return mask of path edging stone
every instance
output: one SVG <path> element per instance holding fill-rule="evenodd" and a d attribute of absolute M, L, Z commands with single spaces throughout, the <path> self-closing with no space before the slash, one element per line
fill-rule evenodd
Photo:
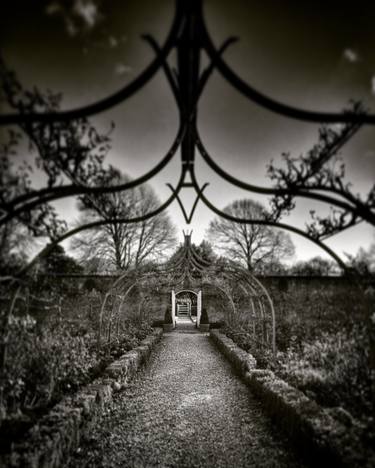
<path fill-rule="evenodd" d="M 255 357 L 238 347 L 233 340 L 217 330 L 211 330 L 210 337 L 217 347 L 227 358 L 241 376 L 246 384 L 261 401 L 266 411 L 284 432 L 293 440 L 300 451 L 308 454 L 309 460 L 314 466 L 319 463 L 324 463 L 324 465 L 347 467 L 361 466 L 366 467 L 374 466 L 374 453 L 368 453 L 361 442 L 364 427 L 341 408 L 323 408 L 303 393 L 276 376 L 271 370 L 258 369 Z"/>
<path fill-rule="evenodd" d="M 79 447 L 80 440 L 90 429 L 112 400 L 114 393 L 121 390 L 134 376 L 142 364 L 148 360 L 154 347 L 161 339 L 164 331 L 160 328 L 155 328 L 152 334 L 142 340 L 139 346 L 128 352 L 112 363 L 105 370 L 103 376 L 98 378 L 72 396 L 66 397 L 59 403 L 46 415 L 39 420 L 26 434 L 27 441 L 13 446 L 10 456 L 7 456 L 6 464 L 2 465 L 14 468 L 57 468 L 63 466 L 68 460 L 71 453 Z M 0 458 L 0 465 L 4 462 Z"/>

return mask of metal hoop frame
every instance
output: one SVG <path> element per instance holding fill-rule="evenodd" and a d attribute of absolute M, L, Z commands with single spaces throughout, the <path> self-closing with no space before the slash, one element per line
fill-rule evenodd
<path fill-rule="evenodd" d="M 194 250 L 191 243 L 191 234 L 185 234 L 184 244 L 179 254 L 173 261 L 160 264 L 151 271 L 138 269 L 129 270 L 115 280 L 110 287 L 105 296 L 101 308 L 99 318 L 99 335 L 105 338 L 110 336 L 112 321 L 112 317 L 116 316 L 119 321 L 123 306 L 130 293 L 137 287 L 148 292 L 154 289 L 153 280 L 157 280 L 158 287 L 164 287 L 178 291 L 176 295 L 182 292 L 189 291 L 197 295 L 196 290 L 200 291 L 206 286 L 219 290 L 229 301 L 232 317 L 236 317 L 239 312 L 236 307 L 232 289 L 233 285 L 244 294 L 251 301 L 252 309 L 243 311 L 247 317 L 255 323 L 259 322 L 265 327 L 266 321 L 269 325 L 267 333 L 269 340 L 262 343 L 267 346 L 275 353 L 276 349 L 276 319 L 272 300 L 268 292 L 261 282 L 248 271 L 231 262 L 221 265 L 215 265 L 199 256 Z M 113 297 L 121 300 L 117 303 L 117 310 L 109 309 L 107 320 L 105 320 L 108 300 Z M 255 302 L 258 307 L 253 307 Z"/>

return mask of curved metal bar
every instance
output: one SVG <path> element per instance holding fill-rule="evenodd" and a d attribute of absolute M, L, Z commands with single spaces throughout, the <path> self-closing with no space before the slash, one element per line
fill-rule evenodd
<path fill-rule="evenodd" d="M 351 197 L 346 196 L 336 191 L 334 193 L 346 199 L 349 203 L 331 196 L 325 195 L 321 193 L 316 193 L 309 190 L 324 191 L 324 188 L 288 189 L 278 189 L 270 187 L 262 187 L 247 183 L 231 175 L 218 165 L 210 155 L 204 146 L 200 138 L 198 131 L 196 131 L 196 146 L 203 159 L 208 165 L 214 171 L 228 182 L 242 189 L 266 195 L 273 195 L 277 196 L 290 195 L 297 197 L 313 199 L 321 202 L 330 204 L 352 213 L 358 214 L 367 222 L 374 225 L 375 223 L 375 215 L 371 213 L 371 210 L 364 210 L 364 207 Z M 346 140 L 340 143 L 340 147 L 348 141 Z M 326 189 L 327 192 L 332 190 Z"/>
<path fill-rule="evenodd" d="M 180 254 L 179 254 L 175 261 L 170 265 L 169 270 L 170 271 L 172 271 L 180 267 L 183 263 L 184 259 L 183 252 Z"/>
<path fill-rule="evenodd" d="M 237 218 L 226 213 L 215 206 L 207 199 L 203 193 L 200 193 L 200 198 L 207 207 L 221 217 L 234 222 L 242 224 L 265 225 L 275 227 L 289 231 L 299 235 L 309 240 L 317 245 L 333 258 L 343 271 L 348 272 L 348 268 L 340 257 L 332 250 L 327 246 L 318 240 L 313 238 L 304 231 L 288 224 L 271 221 L 267 220 L 257 219 L 252 220 L 252 219 Z M 194 170 L 191 170 L 191 174 L 192 182 L 198 192 L 199 188 L 196 178 Z"/>
<path fill-rule="evenodd" d="M 94 115 L 109 109 L 124 101 L 133 95 L 149 81 L 150 81 L 162 65 L 165 59 L 175 45 L 184 18 L 182 4 L 179 0 L 175 0 L 175 14 L 171 28 L 167 38 L 157 57 L 148 65 L 140 75 L 127 85 L 113 94 L 97 102 L 75 109 L 52 113 L 49 112 L 45 113 L 14 114 L 0 115 L 0 125 L 6 125 L 36 122 L 51 122 L 64 121 Z"/>
<path fill-rule="evenodd" d="M 193 205 L 190 213 L 188 217 L 184 206 L 178 194 L 176 195 L 177 201 L 180 207 L 183 214 L 185 220 L 187 224 L 191 224 L 190 223 L 192 219 L 199 200 L 199 192 L 198 194 Z M 173 194 L 175 190 L 173 187 L 170 183 L 167 183 L 168 189 L 169 187 Z M 210 183 L 205 183 L 200 190 L 202 193 L 205 189 L 209 184 Z"/>
<path fill-rule="evenodd" d="M 272 348 L 273 354 L 275 357 L 276 351 L 276 316 L 273 302 L 271 297 L 267 289 L 254 275 L 250 274 L 251 278 L 251 280 L 255 282 L 263 292 L 266 297 L 271 310 L 272 326 Z M 249 273 L 241 267 L 241 272 L 242 270 L 243 274 L 249 276 Z"/>
<path fill-rule="evenodd" d="M 256 287 L 254 286 L 258 286 L 258 284 L 255 280 L 255 278 L 253 274 L 249 271 L 236 264 L 232 263 L 226 267 L 226 272 L 227 270 L 229 275 L 229 272 L 231 276 L 239 281 L 243 281 L 247 284 L 249 289 L 250 289 L 253 296 L 259 296 L 259 292 L 258 292 Z M 254 281 L 255 285 L 251 282 L 254 278 Z M 261 291 L 263 291 L 262 288 Z"/>
<path fill-rule="evenodd" d="M 144 183 L 162 170 L 169 163 L 176 153 L 185 134 L 188 126 L 181 121 L 176 135 L 170 148 L 163 158 L 150 170 L 141 176 L 126 183 L 115 186 L 92 187 L 84 186 L 78 186 L 74 184 L 41 189 L 33 192 L 24 194 L 19 196 L 10 202 L 5 207 L 5 209 L 12 207 L 27 200 L 37 198 L 54 193 L 60 197 L 60 198 L 88 193 L 110 193 L 118 191 L 128 190 Z M 43 200 L 45 202 L 50 200 Z"/>
<path fill-rule="evenodd" d="M 175 292 L 176 298 L 178 294 L 185 292 L 189 292 L 197 296 L 198 296 L 198 293 L 190 289 L 182 289 L 177 292 Z"/>
<path fill-rule="evenodd" d="M 103 327 L 103 320 L 105 307 L 107 300 L 109 296 L 113 295 L 112 292 L 113 288 L 111 285 L 111 288 L 106 294 L 103 300 L 100 311 L 99 316 L 99 336 L 101 340 L 101 334 Z M 135 282 L 129 287 L 125 293 L 125 295 L 121 296 L 121 301 L 119 305 L 119 310 L 120 310 L 126 297 L 131 290 L 137 283 Z M 128 276 L 129 272 L 127 272 Z"/>
<path fill-rule="evenodd" d="M 218 70 L 225 80 L 243 95 L 256 104 L 273 112 L 291 118 L 304 121 L 319 123 L 326 122 L 336 123 L 340 122 L 345 123 L 354 122 L 375 125 L 375 114 L 361 114 L 349 112 L 345 113 L 321 112 L 311 111 L 291 106 L 275 100 L 258 91 L 243 80 L 231 69 L 221 57 L 213 42 L 203 21 L 202 22 L 202 40 L 203 48 L 215 64 Z"/>
<path fill-rule="evenodd" d="M 190 264 L 189 266 L 192 265 L 198 272 L 202 274 L 203 273 L 205 268 L 200 264 L 196 260 L 193 255 L 189 252 L 188 259 L 188 260 Z"/>
<path fill-rule="evenodd" d="M 10 221 L 16 217 L 21 213 L 25 211 L 29 211 L 41 204 L 62 198 L 78 195 L 86 194 L 98 194 L 112 193 L 131 189 L 146 182 L 165 168 L 175 155 L 179 147 L 187 127 L 181 123 L 177 134 L 173 143 L 168 152 L 156 166 L 145 174 L 129 182 L 115 186 L 95 187 L 91 187 L 71 185 L 52 188 L 46 188 L 35 192 L 32 198 L 33 200 L 18 208 L 12 211 L 2 218 L 0 218 L 0 226 Z M 13 203 L 21 203 L 19 196 Z"/>
<path fill-rule="evenodd" d="M 199 82 L 198 97 L 201 95 L 205 87 L 215 68 L 215 61 L 211 59 L 211 62 L 203 72 L 200 78 Z M 222 56 L 228 47 L 238 41 L 238 37 L 229 37 L 222 45 L 217 52 L 219 56 Z"/>
<path fill-rule="evenodd" d="M 197 132 L 197 137 L 196 144 L 200 154 L 209 167 L 227 181 L 232 184 L 242 189 L 262 194 L 277 195 L 291 195 L 315 199 L 320 201 L 334 204 L 344 209 L 352 210 L 351 206 L 341 201 L 334 198 L 314 193 L 306 192 L 303 190 L 293 191 L 286 189 L 277 189 L 269 187 L 262 187 L 247 183 L 235 177 L 228 173 L 217 164 L 209 154 L 205 148 Z"/>
<path fill-rule="evenodd" d="M 196 131 L 196 145 L 199 152 L 204 160 L 209 166 L 214 171 L 228 182 L 242 189 L 262 194 L 275 195 L 290 195 L 314 199 L 319 201 L 333 204 L 341 208 L 349 211 L 353 211 L 353 207 L 350 205 L 342 201 L 335 198 L 320 194 L 298 189 L 297 190 L 283 189 L 279 189 L 268 187 L 262 187 L 247 183 L 233 176 L 227 172 L 216 163 L 205 148 L 199 135 L 198 131 Z"/>
<path fill-rule="evenodd" d="M 181 112 L 181 99 L 179 87 L 174 78 L 174 76 L 168 63 L 165 56 L 162 65 L 166 78 L 171 88 L 174 97 L 178 107 Z M 159 45 L 155 39 L 151 35 L 147 34 L 142 36 L 145 41 L 149 44 L 157 56 L 161 54 L 161 49 Z"/>
<path fill-rule="evenodd" d="M 216 288 L 222 292 L 227 298 L 229 301 L 232 307 L 234 315 L 236 315 L 236 308 L 233 300 L 231 296 L 220 286 L 216 284 L 212 281 L 206 281 L 206 280 L 201 283 L 201 287 L 202 287 L 206 285 L 212 286 Z"/>
<path fill-rule="evenodd" d="M 85 230 L 86 230 L 113 223 L 124 224 L 132 224 L 144 221 L 153 217 L 154 217 L 166 209 L 176 198 L 182 186 L 185 175 L 185 171 L 182 171 L 180 177 L 176 190 L 163 204 L 153 211 L 139 217 L 127 219 L 123 218 L 108 220 L 97 221 L 79 226 L 67 232 L 47 245 L 43 250 L 36 255 L 32 261 L 18 272 L 15 276 L 16 277 L 24 276 L 40 258 L 46 255 L 57 245 L 67 239 Z"/>
<path fill-rule="evenodd" d="M 200 256 L 195 252 L 193 248 L 191 250 L 191 254 L 194 259 L 205 268 L 207 268 L 211 266 L 212 264 L 213 263 L 207 260 L 206 260 Z"/>
<path fill-rule="evenodd" d="M 116 307 L 116 300 L 117 302 L 119 298 L 119 296 L 121 300 L 121 296 L 115 295 L 114 303 L 112 308 L 110 311 L 108 319 L 107 336 L 107 343 L 109 344 L 111 341 L 112 323 L 113 315 L 114 317 L 115 313 L 114 311 Z"/>
<path fill-rule="evenodd" d="M 103 319 L 105 308 L 107 301 L 108 297 L 111 295 L 110 292 L 107 292 L 103 300 L 99 314 L 99 322 L 98 341 L 100 345 L 102 340 L 103 323 Z"/>
<path fill-rule="evenodd" d="M 160 270 L 158 266 L 158 269 L 154 272 L 146 271 L 139 273 L 139 268 L 133 268 L 127 271 L 122 275 L 115 280 L 110 287 L 110 291 L 114 290 L 125 280 L 133 275 L 138 273 L 138 277 L 131 286 L 132 287 L 137 284 L 140 284 L 140 280 L 141 281 L 148 276 L 158 275 L 159 277 L 163 276 L 167 276 L 171 271 L 170 269 Z M 125 297 L 128 293 L 128 290 L 125 291 Z"/>

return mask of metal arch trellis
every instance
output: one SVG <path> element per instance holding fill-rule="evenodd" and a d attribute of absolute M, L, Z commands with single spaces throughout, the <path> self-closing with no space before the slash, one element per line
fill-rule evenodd
<path fill-rule="evenodd" d="M 107 292 L 103 300 L 99 316 L 99 336 L 101 341 L 107 341 L 111 339 L 113 327 L 113 319 L 117 320 L 115 327 L 118 333 L 121 316 L 126 319 L 126 309 L 125 304 L 131 293 L 138 288 L 141 293 L 145 292 L 148 297 L 155 289 L 163 290 L 190 291 L 196 294 L 206 287 L 212 288 L 221 292 L 229 303 L 230 309 L 226 313 L 230 323 L 242 316 L 253 323 L 254 330 L 261 330 L 259 344 L 269 347 L 275 354 L 276 348 L 276 322 L 273 302 L 265 287 L 248 271 L 231 261 L 219 262 L 211 262 L 200 257 L 194 250 L 191 243 L 191 233 L 184 233 L 185 238 L 184 245 L 176 257 L 169 261 L 150 268 L 137 268 L 127 271 L 115 280 Z M 248 309 L 249 304 L 243 302 L 241 309 L 235 305 L 235 297 L 240 298 L 241 294 L 248 299 L 252 310 Z"/>
<path fill-rule="evenodd" d="M 176 137 L 169 150 L 156 166 L 140 177 L 128 183 L 116 186 L 107 186 L 95 187 L 74 184 L 54 187 L 49 187 L 23 194 L 1 206 L 0 226 L 17 217 L 21 213 L 53 200 L 61 198 L 86 194 L 100 194 L 131 189 L 149 180 L 163 169 L 175 155 L 179 147 L 181 151 L 181 173 L 177 185 L 168 184 L 173 194 L 154 211 L 140 217 L 131 219 L 114 219 L 86 224 L 65 233 L 53 241 L 41 254 L 45 254 L 56 244 L 86 229 L 94 228 L 106 223 L 135 223 L 152 217 L 164 210 L 176 199 L 180 205 L 185 221 L 189 224 L 192 220 L 199 199 L 218 215 L 235 222 L 250 224 L 263 224 L 291 231 L 308 239 L 324 250 L 345 270 L 346 266 L 339 256 L 323 242 L 302 229 L 271 219 L 238 219 L 217 208 L 203 193 L 208 184 L 199 185 L 196 177 L 194 164 L 196 149 L 214 172 L 229 182 L 248 191 L 279 196 L 288 195 L 313 199 L 347 210 L 374 224 L 375 215 L 371 212 L 366 213 L 353 203 L 310 190 L 298 190 L 290 188 L 280 189 L 255 186 L 235 178 L 219 166 L 209 154 L 205 148 L 197 128 L 197 120 L 199 100 L 213 72 L 218 71 L 227 82 L 246 98 L 268 110 L 289 118 L 318 123 L 341 123 L 346 125 L 341 137 L 332 148 L 327 149 L 326 159 L 330 158 L 335 151 L 344 144 L 365 124 L 375 125 L 375 114 L 370 114 L 360 109 L 341 113 L 323 112 L 315 112 L 291 106 L 277 101 L 259 92 L 239 77 L 227 64 L 223 58 L 223 54 L 228 46 L 238 39 L 230 38 L 219 48 L 215 47 L 206 26 L 203 11 L 203 0 L 175 0 L 175 13 L 171 28 L 163 46 L 159 46 L 155 39 L 148 35 L 143 36 L 153 49 L 155 57 L 147 67 L 132 82 L 113 94 L 102 100 L 89 105 L 67 111 L 38 113 L 24 111 L 19 113 L 0 115 L 0 125 L 24 125 L 37 122 L 49 124 L 92 116 L 122 103 L 139 91 L 153 78 L 158 71 L 163 70 L 178 107 L 180 124 Z M 187 213 L 179 196 L 182 188 L 193 188 L 196 193 L 196 199 L 190 214 Z M 172 70 L 168 61 L 172 51 L 176 51 L 177 59 L 176 70 Z M 203 51 L 209 57 L 210 63 L 202 72 L 201 68 L 201 58 Z M 37 257 L 26 268 L 19 272 L 20 277 L 35 263 Z M 190 182 L 185 181 L 190 174 Z"/>
<path fill-rule="evenodd" d="M 230 318 L 235 316 L 237 311 L 236 308 L 235 304 L 232 297 L 223 285 L 222 285 L 216 280 L 215 279 L 210 281 L 209 277 L 200 284 L 202 288 L 206 286 L 215 288 L 217 290 L 223 294 L 225 298 L 229 301 L 231 309 L 231 315 L 230 313 L 229 318 Z"/>

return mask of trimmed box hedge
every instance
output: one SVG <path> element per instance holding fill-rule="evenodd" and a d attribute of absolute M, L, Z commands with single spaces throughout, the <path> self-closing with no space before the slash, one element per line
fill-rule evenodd
<path fill-rule="evenodd" d="M 309 464 L 316 465 L 342 467 L 375 467 L 375 453 L 363 444 L 364 429 L 361 424 L 348 414 L 341 408 L 323 408 L 300 391 L 276 376 L 271 370 L 256 369 L 256 361 L 254 357 L 237 346 L 230 338 L 216 330 L 211 330 L 210 335 L 211 339 L 219 349 L 228 359 L 252 391 L 261 401 L 266 411 L 283 431 L 289 436 Z"/>
<path fill-rule="evenodd" d="M 40 419 L 28 432 L 23 443 L 13 445 L 11 453 L 6 455 L 6 459 L 0 460 L 0 466 L 15 468 L 56 468 L 64 465 L 69 459 L 70 454 L 78 448 L 82 436 L 89 431 L 91 427 L 112 400 L 114 392 L 121 390 L 132 378 L 143 363 L 147 361 L 153 348 L 161 338 L 163 333 L 162 329 L 158 328 L 141 342 L 139 346 L 128 352 L 112 363 L 105 369 L 104 375 L 82 389 L 73 396 L 65 398 L 58 404 L 45 416 Z"/>

